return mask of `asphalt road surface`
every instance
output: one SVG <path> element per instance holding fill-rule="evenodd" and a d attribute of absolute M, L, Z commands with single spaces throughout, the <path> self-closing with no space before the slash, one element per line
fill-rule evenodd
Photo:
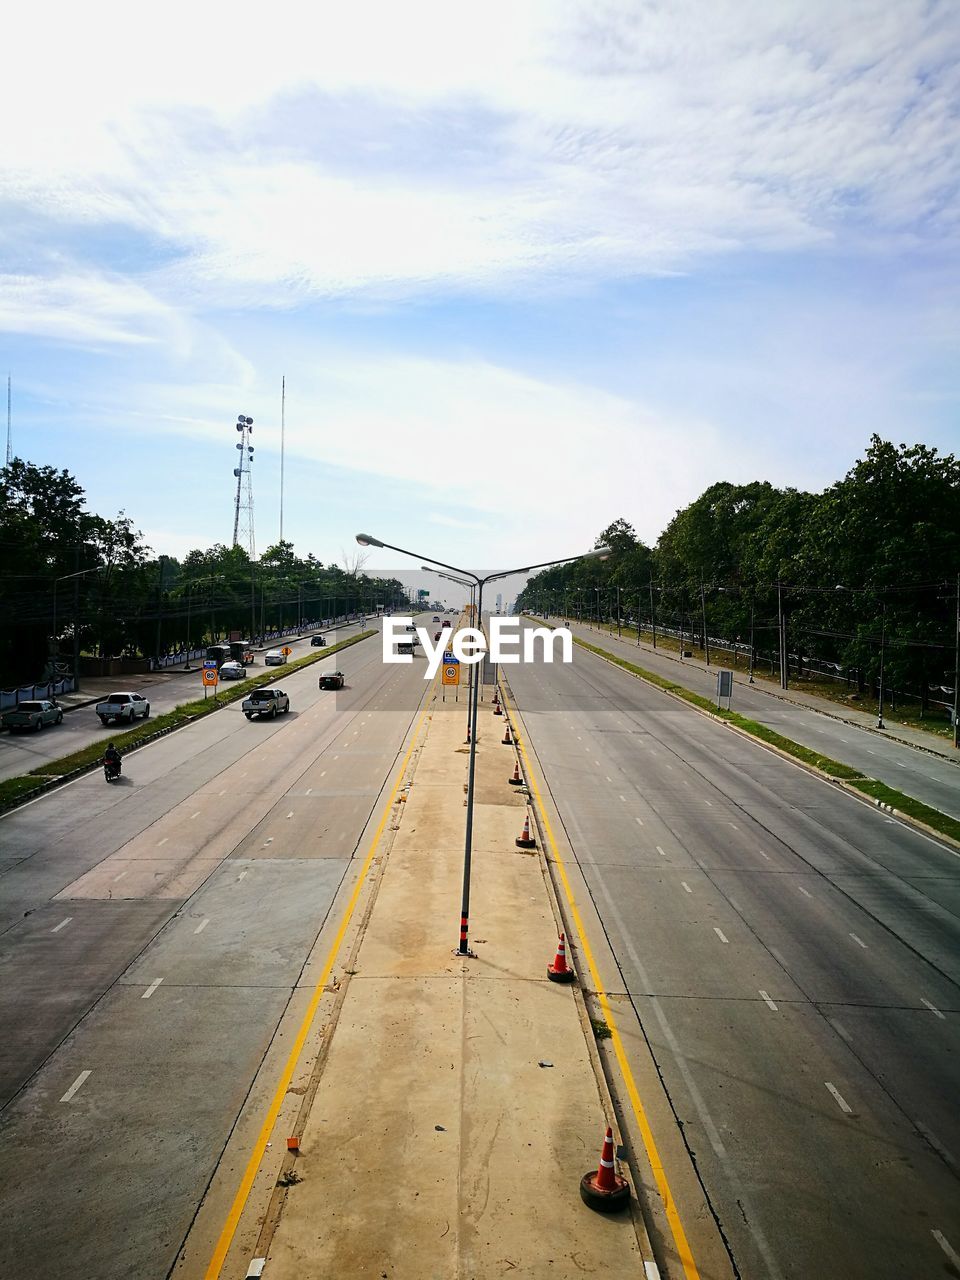
<path fill-rule="evenodd" d="M 102 726 L 92 704 L 70 708 L 68 701 L 64 701 L 65 718 L 59 726 L 47 726 L 39 732 L 0 731 L 0 779 L 24 775 L 50 761 L 64 757 L 95 742 L 107 743 L 115 735 L 129 729 L 127 724 Z M 200 671 L 197 664 L 191 673 L 176 669 L 145 674 L 84 681 L 83 691 L 102 689 L 101 698 L 113 691 L 132 691 L 140 693 L 150 701 L 151 717 L 164 713 L 183 703 L 203 697 Z M 269 647 L 290 646 L 293 650 L 292 660 L 311 652 L 309 635 L 301 639 L 290 638 Z M 361 629 L 354 622 L 338 630 L 324 630 L 323 634 L 332 639 L 347 638 Z M 256 663 L 247 670 L 251 676 L 270 670 L 262 665 L 264 651 L 256 651 Z M 366 627 L 377 626 L 374 618 Z"/>
<path fill-rule="evenodd" d="M 0 1262 L 5 1273 L 32 1280 L 61 1276 L 162 1277 L 170 1270 L 230 1132 L 301 975 L 305 961 L 371 820 L 375 820 L 426 688 L 422 664 L 384 666 L 376 637 L 278 682 L 291 696 L 291 712 L 272 721 L 247 721 L 236 705 L 127 756 L 122 784 L 109 785 L 95 772 L 0 819 L 0 1177 L 4 1209 Z M 339 693 L 317 691 L 318 672 L 327 666 L 345 670 L 348 686 Z"/>
<path fill-rule="evenodd" d="M 740 1274 L 750 1280 L 807 1280 L 811 1277 L 881 1280 L 955 1275 L 960 1243 L 960 1068 L 960 858 L 956 851 L 855 799 L 588 653 L 575 649 L 573 665 L 511 666 L 508 676 L 542 772 L 582 870 L 690 1153 Z M 685 1223 L 696 1253 L 696 1222 Z"/>
<path fill-rule="evenodd" d="M 906 745 L 889 738 L 766 693 L 761 687 L 735 682 L 732 709 L 816 751 L 861 770 L 866 776 L 874 778 L 954 817 L 960 818 L 960 765 Z M 574 624 L 571 632 L 646 669 L 666 677 L 710 699 L 716 697 L 716 669 L 708 671 L 692 663 L 680 663 L 612 635 Z"/>

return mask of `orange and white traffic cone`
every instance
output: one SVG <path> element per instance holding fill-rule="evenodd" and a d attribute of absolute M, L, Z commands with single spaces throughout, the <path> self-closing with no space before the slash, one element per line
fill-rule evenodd
<path fill-rule="evenodd" d="M 518 786 L 523 784 L 523 780 L 520 774 L 518 761 L 515 765 L 514 775 L 508 779 L 508 780 L 511 785 L 516 785 Z"/>
<path fill-rule="evenodd" d="M 498 695 L 495 699 L 493 706 L 493 714 L 496 716 L 502 716 L 502 711 Z"/>
<path fill-rule="evenodd" d="M 501 742 L 506 745 L 513 745 L 510 730 L 509 720 L 505 724 L 505 732 Z"/>
<path fill-rule="evenodd" d="M 516 838 L 515 842 L 518 847 L 525 849 L 536 848 L 536 843 L 535 839 L 531 838 L 530 829 L 530 821 L 529 814 L 526 814 L 523 829 L 521 835 Z"/>
<path fill-rule="evenodd" d="M 612 1128 L 607 1125 L 599 1165 L 596 1171 L 590 1169 L 582 1178 L 580 1184 L 580 1196 L 588 1206 L 602 1212 L 611 1212 L 626 1206 L 630 1199 L 630 1188 L 628 1182 L 617 1173 L 615 1167 Z"/>
<path fill-rule="evenodd" d="M 562 932 L 559 936 L 555 959 L 553 963 L 547 967 L 547 975 L 550 980 L 559 983 L 570 983 L 574 981 L 576 976 L 574 970 L 566 964 L 565 936 Z"/>

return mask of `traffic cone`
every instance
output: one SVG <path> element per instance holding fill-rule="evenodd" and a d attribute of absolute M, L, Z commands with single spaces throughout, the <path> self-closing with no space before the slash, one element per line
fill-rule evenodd
<path fill-rule="evenodd" d="M 553 963 L 547 967 L 547 978 L 557 983 L 570 983 L 575 981 L 576 975 L 572 968 L 568 967 L 566 960 L 565 936 L 562 932 L 559 937 L 555 959 Z"/>
<path fill-rule="evenodd" d="M 617 1174 L 615 1166 L 612 1129 L 607 1125 L 599 1165 L 596 1171 L 590 1169 L 582 1178 L 580 1184 L 580 1196 L 588 1206 L 602 1212 L 611 1212 L 626 1206 L 630 1198 L 630 1188 L 628 1182 Z"/>
<path fill-rule="evenodd" d="M 515 842 L 518 847 L 525 849 L 536 848 L 536 840 L 531 838 L 530 831 L 530 821 L 529 814 L 526 814 L 522 834 L 516 838 Z"/>
<path fill-rule="evenodd" d="M 496 716 L 502 716 L 502 711 L 498 696 L 495 699 L 493 706 L 493 714 Z"/>
<path fill-rule="evenodd" d="M 519 762 L 515 763 L 515 768 L 513 776 L 508 779 L 509 783 L 516 786 L 523 785 L 523 780 L 520 775 L 519 766 Z"/>
<path fill-rule="evenodd" d="M 505 732 L 501 742 L 506 745 L 512 745 L 512 737 L 511 739 L 509 720 L 505 724 Z"/>

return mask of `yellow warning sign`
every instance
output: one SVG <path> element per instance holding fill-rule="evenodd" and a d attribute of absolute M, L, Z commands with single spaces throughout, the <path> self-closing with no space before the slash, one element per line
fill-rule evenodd
<path fill-rule="evenodd" d="M 460 665 L 457 663 L 446 663 L 442 669 L 442 684 L 445 686 L 458 686 L 460 681 Z"/>
<path fill-rule="evenodd" d="M 281 653 L 285 658 L 290 656 L 293 650 L 288 646 L 281 647 Z"/>

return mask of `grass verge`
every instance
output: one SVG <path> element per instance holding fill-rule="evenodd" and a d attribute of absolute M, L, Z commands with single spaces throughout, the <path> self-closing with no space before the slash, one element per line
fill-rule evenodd
<path fill-rule="evenodd" d="M 181 727 L 244 698 L 253 689 L 277 681 L 302 668 L 320 661 L 377 633 L 373 630 L 368 630 L 287 664 L 281 669 L 274 669 L 252 678 L 232 684 L 222 692 L 219 685 L 217 698 L 198 699 L 180 705 L 170 711 L 140 723 L 125 732 L 113 734 L 112 740 L 121 751 L 128 750 L 164 731 Z M 0 780 L 0 808 L 8 807 L 57 778 L 97 763 L 102 757 L 104 743 L 99 741 L 65 757 L 41 765 L 27 775 Z"/>
<path fill-rule="evenodd" d="M 812 765 L 835 778 L 850 781 L 864 777 L 858 770 L 795 742 L 760 723 L 726 709 L 718 709 L 712 701 L 667 678 L 646 670 L 604 649 L 574 636 L 575 643 L 615 664 L 727 722 L 805 763 Z"/>
<path fill-rule="evenodd" d="M 813 766 L 834 778 L 847 783 L 861 793 L 887 806 L 904 816 L 909 817 L 960 843 L 960 821 L 878 781 L 866 777 L 858 770 L 796 743 L 764 725 L 725 709 L 718 710 L 712 701 L 692 692 L 662 676 L 644 669 L 598 646 L 593 645 L 577 637 L 573 637 L 576 644 L 727 722 L 756 738 L 775 747 L 801 762 Z"/>
<path fill-rule="evenodd" d="M 891 808 L 900 814 L 911 817 L 960 843 L 960 821 L 953 818 L 879 781 L 864 778 L 850 783 L 854 788 L 873 799 Z"/>

